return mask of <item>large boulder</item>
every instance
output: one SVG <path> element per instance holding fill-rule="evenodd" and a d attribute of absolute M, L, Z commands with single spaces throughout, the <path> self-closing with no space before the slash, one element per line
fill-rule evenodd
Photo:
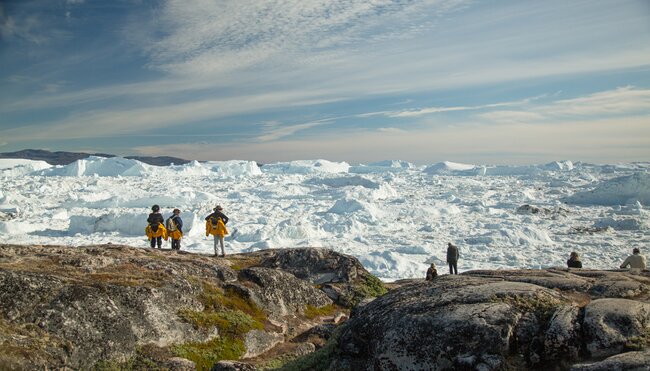
<path fill-rule="evenodd" d="M 584 322 L 584 329 L 587 349 L 593 357 L 605 357 L 618 354 L 625 350 L 635 346 L 642 346 L 650 340 L 650 304 L 632 300 L 615 299 L 599 299 L 592 302 L 585 307 Z"/>
<path fill-rule="evenodd" d="M 444 275 L 431 282 L 419 281 L 402 282 L 391 292 L 355 310 L 335 341 L 336 346 L 329 363 L 330 369 L 351 370 L 470 370 L 537 369 L 568 369 L 572 364 L 637 350 L 647 350 L 650 339 L 650 304 L 646 302 L 650 288 L 648 274 L 631 275 L 626 272 L 604 272 L 581 270 L 549 269 L 545 270 L 474 271 L 459 275 Z M 640 364 L 646 353 L 639 353 L 624 362 L 616 358 L 605 364 Z"/>

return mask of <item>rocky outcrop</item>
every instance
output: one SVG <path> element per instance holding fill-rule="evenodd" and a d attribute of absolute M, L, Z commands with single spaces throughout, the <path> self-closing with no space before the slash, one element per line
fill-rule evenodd
<path fill-rule="evenodd" d="M 185 369 L 208 369 L 221 359 L 241 359 L 255 357 L 321 323 L 323 307 L 334 312 L 347 309 L 332 307 L 332 300 L 311 281 L 298 278 L 292 273 L 301 269 L 287 260 L 277 268 L 265 261 L 265 257 L 274 257 L 270 250 L 263 254 L 231 255 L 227 259 L 184 253 L 110 245 L 82 247 L 0 245 L 0 369 L 70 368 L 74 369 L 140 367 L 148 368 L 153 364 L 160 368 Z M 363 269 L 355 258 L 334 253 L 321 254 L 336 262 L 328 276 L 326 264 L 319 271 L 325 276 L 336 277 L 341 284 L 355 285 L 353 275 L 342 276 L 339 264 Z M 290 253 L 296 264 L 310 259 L 319 249 L 297 249 Z"/>
<path fill-rule="evenodd" d="M 443 275 L 432 281 L 413 279 L 390 283 L 390 292 L 354 258 L 323 249 L 310 248 L 267 250 L 219 258 L 186 253 L 108 245 L 84 247 L 31 246 L 0 245 L 0 369 L 109 369 L 240 370 L 271 369 L 288 362 L 287 369 L 310 370 L 646 370 L 650 356 L 650 273 L 569 269 L 472 271 L 457 275 Z"/>
<path fill-rule="evenodd" d="M 625 272 L 609 272 L 581 270 L 549 269 L 550 270 L 474 271 L 455 276 L 444 275 L 431 282 L 411 281 L 354 311 L 337 340 L 337 347 L 330 364 L 332 369 L 351 370 L 471 370 L 537 369 L 565 369 L 572 365 L 581 370 L 600 370 L 603 365 L 639 365 L 646 358 L 650 334 L 650 274 L 632 275 Z M 643 353 L 624 355 L 628 352 L 646 349 Z M 601 361 L 608 356 L 620 357 Z M 589 364 L 589 360 L 599 361 Z"/>

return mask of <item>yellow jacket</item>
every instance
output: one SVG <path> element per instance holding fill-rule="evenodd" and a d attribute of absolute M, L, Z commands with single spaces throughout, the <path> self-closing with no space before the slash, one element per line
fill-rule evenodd
<path fill-rule="evenodd" d="M 179 240 L 182 238 L 182 234 L 179 230 L 175 230 L 173 231 L 168 231 L 168 237 L 172 238 L 174 240 Z"/>
<path fill-rule="evenodd" d="M 157 230 L 155 232 L 152 230 L 150 225 L 148 225 L 145 229 L 145 233 L 149 240 L 153 239 L 151 238 L 163 237 L 164 241 L 168 239 L 168 235 L 167 230 L 162 223 L 159 223 L 158 226 Z"/>
<path fill-rule="evenodd" d="M 206 221 L 206 236 L 213 235 L 217 236 L 222 237 L 228 234 L 228 232 L 225 225 L 221 219 L 218 219 L 216 225 L 213 225 L 210 220 Z"/>

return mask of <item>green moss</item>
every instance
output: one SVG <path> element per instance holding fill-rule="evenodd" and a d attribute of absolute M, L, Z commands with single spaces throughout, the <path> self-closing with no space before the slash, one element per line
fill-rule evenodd
<path fill-rule="evenodd" d="M 336 310 L 336 306 L 333 304 L 326 305 L 322 307 L 315 307 L 308 304 L 304 310 L 304 314 L 308 319 L 312 319 L 333 314 Z"/>
<path fill-rule="evenodd" d="M 388 291 L 381 280 L 370 274 L 362 276 L 363 282 L 358 286 L 358 290 L 367 297 L 376 297 L 384 295 Z"/>
<path fill-rule="evenodd" d="M 245 348 L 243 340 L 227 336 L 223 336 L 207 342 L 194 342 L 173 346 L 171 348 L 172 352 L 178 356 L 184 358 L 191 360 L 196 364 L 197 370 L 210 370 L 215 363 L 222 360 L 238 360 L 245 352 Z"/>
<path fill-rule="evenodd" d="M 370 297 L 378 297 L 383 295 L 388 291 L 381 280 L 374 276 L 370 274 L 364 274 L 353 286 L 352 291 L 352 296 L 349 300 L 351 307 L 355 306 L 364 299 Z"/>
<path fill-rule="evenodd" d="M 263 330 L 267 318 L 265 313 L 250 300 L 242 297 L 235 290 L 224 290 L 208 282 L 202 282 L 202 292 L 197 298 L 203 305 L 203 311 L 196 311 L 185 308 L 179 309 L 178 316 L 198 329 L 205 329 L 218 328 L 219 337 L 207 342 L 195 342 L 178 345 L 170 349 L 177 356 L 189 359 L 196 363 L 198 369 L 210 369 L 215 362 L 226 359 L 239 359 L 245 352 L 243 338 L 246 333 L 254 329 Z"/>
<path fill-rule="evenodd" d="M 207 311 L 202 312 L 185 309 L 181 309 L 178 314 L 184 321 L 191 323 L 196 329 L 209 329 L 214 327 L 218 328 L 220 334 L 228 334 L 233 336 L 242 335 L 253 329 L 263 329 L 264 325 L 260 322 L 254 319 L 249 315 L 239 310 L 221 310 L 217 312 Z"/>
<path fill-rule="evenodd" d="M 253 257 L 239 257 L 235 258 L 230 258 L 231 263 L 230 268 L 237 271 L 259 265 L 261 261 L 259 258 Z"/>

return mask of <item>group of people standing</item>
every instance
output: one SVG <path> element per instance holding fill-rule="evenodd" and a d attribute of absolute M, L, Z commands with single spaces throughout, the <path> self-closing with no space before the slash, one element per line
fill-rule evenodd
<path fill-rule="evenodd" d="M 640 254 L 640 249 L 634 247 L 632 255 L 628 256 L 620 266 L 621 270 L 626 268 L 642 270 L 647 269 L 647 261 L 646 257 Z M 458 274 L 457 267 L 457 263 L 460 257 L 458 247 L 450 242 L 448 244 L 446 261 L 449 266 L 449 274 Z M 570 268 L 582 268 L 582 263 L 579 254 L 576 252 L 571 252 L 570 256 L 567 262 L 567 266 Z M 427 281 L 433 280 L 438 275 L 435 263 L 431 263 L 431 264 L 427 271 L 426 276 Z"/>
<path fill-rule="evenodd" d="M 183 233 L 183 222 L 180 216 L 181 211 L 177 208 L 174 209 L 171 216 L 165 221 L 160 211 L 159 205 L 153 205 L 152 210 L 147 219 L 148 226 L 145 229 L 145 233 L 149 239 L 151 248 L 162 248 L 162 239 L 171 238 L 171 250 L 180 250 Z M 219 257 L 217 246 L 220 245 L 221 249 L 221 257 L 225 256 L 224 236 L 228 234 L 226 226 L 229 219 L 223 212 L 223 208 L 218 204 L 211 214 L 205 217 L 206 225 L 206 236 L 214 235 L 214 255 Z"/>

